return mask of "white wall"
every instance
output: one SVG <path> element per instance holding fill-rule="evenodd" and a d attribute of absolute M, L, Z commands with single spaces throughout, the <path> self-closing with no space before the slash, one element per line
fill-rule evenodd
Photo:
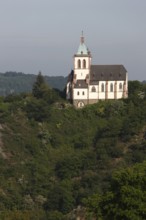
<path fill-rule="evenodd" d="M 78 88 L 80 89 L 74 88 L 73 93 L 74 100 L 86 100 L 88 96 L 87 89 L 82 89 Z M 78 94 L 79 91 L 79 96 Z M 84 92 L 84 96 L 83 94 Z"/>
<path fill-rule="evenodd" d="M 87 74 L 89 74 L 89 70 L 87 69 L 77 69 L 73 71 L 75 72 L 74 73 L 76 76 L 77 81 L 78 80 L 82 80 L 86 79 Z"/>
<path fill-rule="evenodd" d="M 99 93 L 98 92 L 99 88 L 98 85 L 90 85 L 89 88 L 89 99 L 98 99 L 99 97 Z M 94 87 L 96 91 L 94 92 L 92 92 L 92 88 Z"/>
<path fill-rule="evenodd" d="M 108 91 L 108 99 L 115 99 L 115 85 L 116 81 L 108 81 L 108 89 L 107 87 Z M 99 84 L 99 99 L 105 99 L 106 97 L 106 81 L 100 81 Z M 118 99 L 123 98 L 123 91 L 124 85 L 124 81 L 117 81 L 116 94 L 116 98 Z M 102 92 L 101 88 L 103 83 L 104 85 L 104 92 Z M 111 84 L 113 84 L 113 91 L 111 91 Z M 121 83 L 122 87 L 120 90 L 119 86 Z"/>
<path fill-rule="evenodd" d="M 106 81 L 101 81 L 100 80 L 99 85 L 89 85 L 89 91 L 86 89 L 82 88 L 74 89 L 73 94 L 74 99 L 77 100 L 95 99 L 100 100 L 100 99 L 102 100 L 106 99 Z M 108 84 L 108 99 L 115 99 L 115 81 L 109 81 Z M 123 91 L 124 85 L 124 81 L 117 81 L 116 95 L 116 99 L 119 99 L 123 98 Z M 104 85 L 104 92 L 102 92 L 101 88 L 102 82 Z M 113 92 L 111 92 L 111 87 L 110 89 L 111 82 L 113 85 Z M 92 92 L 92 87 L 94 86 L 96 90 L 95 92 Z M 121 90 L 120 88 L 120 83 L 122 86 Z M 127 83 L 126 81 L 126 85 L 127 87 Z M 79 91 L 79 96 L 78 94 Z"/>

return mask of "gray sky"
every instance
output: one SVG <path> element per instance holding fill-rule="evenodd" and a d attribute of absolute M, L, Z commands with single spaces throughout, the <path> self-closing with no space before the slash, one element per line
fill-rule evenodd
<path fill-rule="evenodd" d="M 20 71 L 26 73 L 38 74 L 41 69 L 42 74 L 53 76 L 60 75 L 67 76 L 70 71 L 73 67 L 73 56 L 77 51 L 79 44 L 81 32 L 83 29 L 85 38 L 85 42 L 92 54 L 92 64 L 123 64 L 129 73 L 129 80 L 146 80 L 146 7 L 146 0 L 61 0 L 0 0 L 0 72 L 13 71 Z"/>

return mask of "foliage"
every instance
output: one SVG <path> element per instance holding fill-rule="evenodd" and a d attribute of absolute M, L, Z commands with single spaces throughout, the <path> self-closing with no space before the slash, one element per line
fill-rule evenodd
<path fill-rule="evenodd" d="M 28 93 L 32 91 L 32 88 L 37 76 L 33 74 L 26 74 L 19 72 L 7 72 L 5 73 L 0 73 L 0 94 L 1 96 L 5 96 L 13 94 Z M 55 88 L 59 90 L 63 90 L 65 87 L 67 81 L 67 77 L 59 76 L 44 76 L 46 82 L 51 88 Z"/>
<path fill-rule="evenodd" d="M 39 74 L 37 76 L 36 81 L 33 86 L 32 93 L 35 98 L 43 98 L 48 89 L 48 88 L 45 82 L 44 78 L 41 73 L 40 71 Z"/>
<path fill-rule="evenodd" d="M 86 106 L 82 109 L 76 109 L 70 105 L 66 105 L 59 92 L 47 86 L 45 82 L 46 78 L 38 77 L 42 78 L 34 83 L 34 89 L 33 93 L 16 95 L 14 94 L 0 98 L 0 172 L 4 175 L 0 175 L 0 219 L 65 219 L 80 206 L 86 206 L 89 210 L 87 219 L 91 219 L 96 216 L 99 219 L 139 219 L 145 219 L 145 184 L 145 180 L 144 175 L 146 155 L 145 149 L 146 141 L 146 98 L 138 95 L 135 96 L 131 95 L 140 90 L 145 91 L 145 86 L 134 82 L 130 82 L 130 93 L 129 99 L 101 101 L 93 105 Z M 134 209 L 133 214 L 129 211 Z M 134 166 L 136 163 L 142 164 Z"/>
<path fill-rule="evenodd" d="M 120 220 L 125 219 L 129 220 L 144 219 L 146 218 L 146 162 L 143 162 L 145 163 L 135 165 L 135 166 L 118 171 L 115 172 L 112 177 L 111 182 L 111 187 L 109 192 L 107 192 L 101 196 L 102 195 L 96 194 L 92 196 L 92 197 L 84 201 L 87 207 L 89 208 L 89 212 L 93 212 L 97 219 L 101 218 L 106 220 L 106 219 L 110 220 L 111 219 Z"/>

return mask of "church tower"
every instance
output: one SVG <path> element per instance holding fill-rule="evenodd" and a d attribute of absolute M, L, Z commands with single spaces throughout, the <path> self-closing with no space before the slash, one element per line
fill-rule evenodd
<path fill-rule="evenodd" d="M 84 80 L 88 77 L 89 77 L 90 68 L 91 64 L 91 55 L 87 47 L 84 42 L 84 40 L 83 31 L 80 39 L 80 44 L 77 52 L 74 56 L 74 76 L 76 80 Z"/>

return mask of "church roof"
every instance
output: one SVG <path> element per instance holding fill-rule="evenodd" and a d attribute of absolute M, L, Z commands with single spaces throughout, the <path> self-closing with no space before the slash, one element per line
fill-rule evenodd
<path fill-rule="evenodd" d="M 88 55 L 88 50 L 85 44 L 84 43 L 80 43 L 78 50 L 77 55 Z"/>
<path fill-rule="evenodd" d="M 87 88 L 88 86 L 85 80 L 77 80 L 74 86 L 74 88 Z"/>
<path fill-rule="evenodd" d="M 84 42 L 84 39 L 83 32 L 80 40 L 80 44 L 77 52 L 77 55 L 88 55 L 89 52 L 87 47 Z"/>
<path fill-rule="evenodd" d="M 126 75 L 127 71 L 123 65 L 91 65 L 90 76 L 90 80 L 91 82 L 96 81 L 115 81 L 126 80 Z"/>

